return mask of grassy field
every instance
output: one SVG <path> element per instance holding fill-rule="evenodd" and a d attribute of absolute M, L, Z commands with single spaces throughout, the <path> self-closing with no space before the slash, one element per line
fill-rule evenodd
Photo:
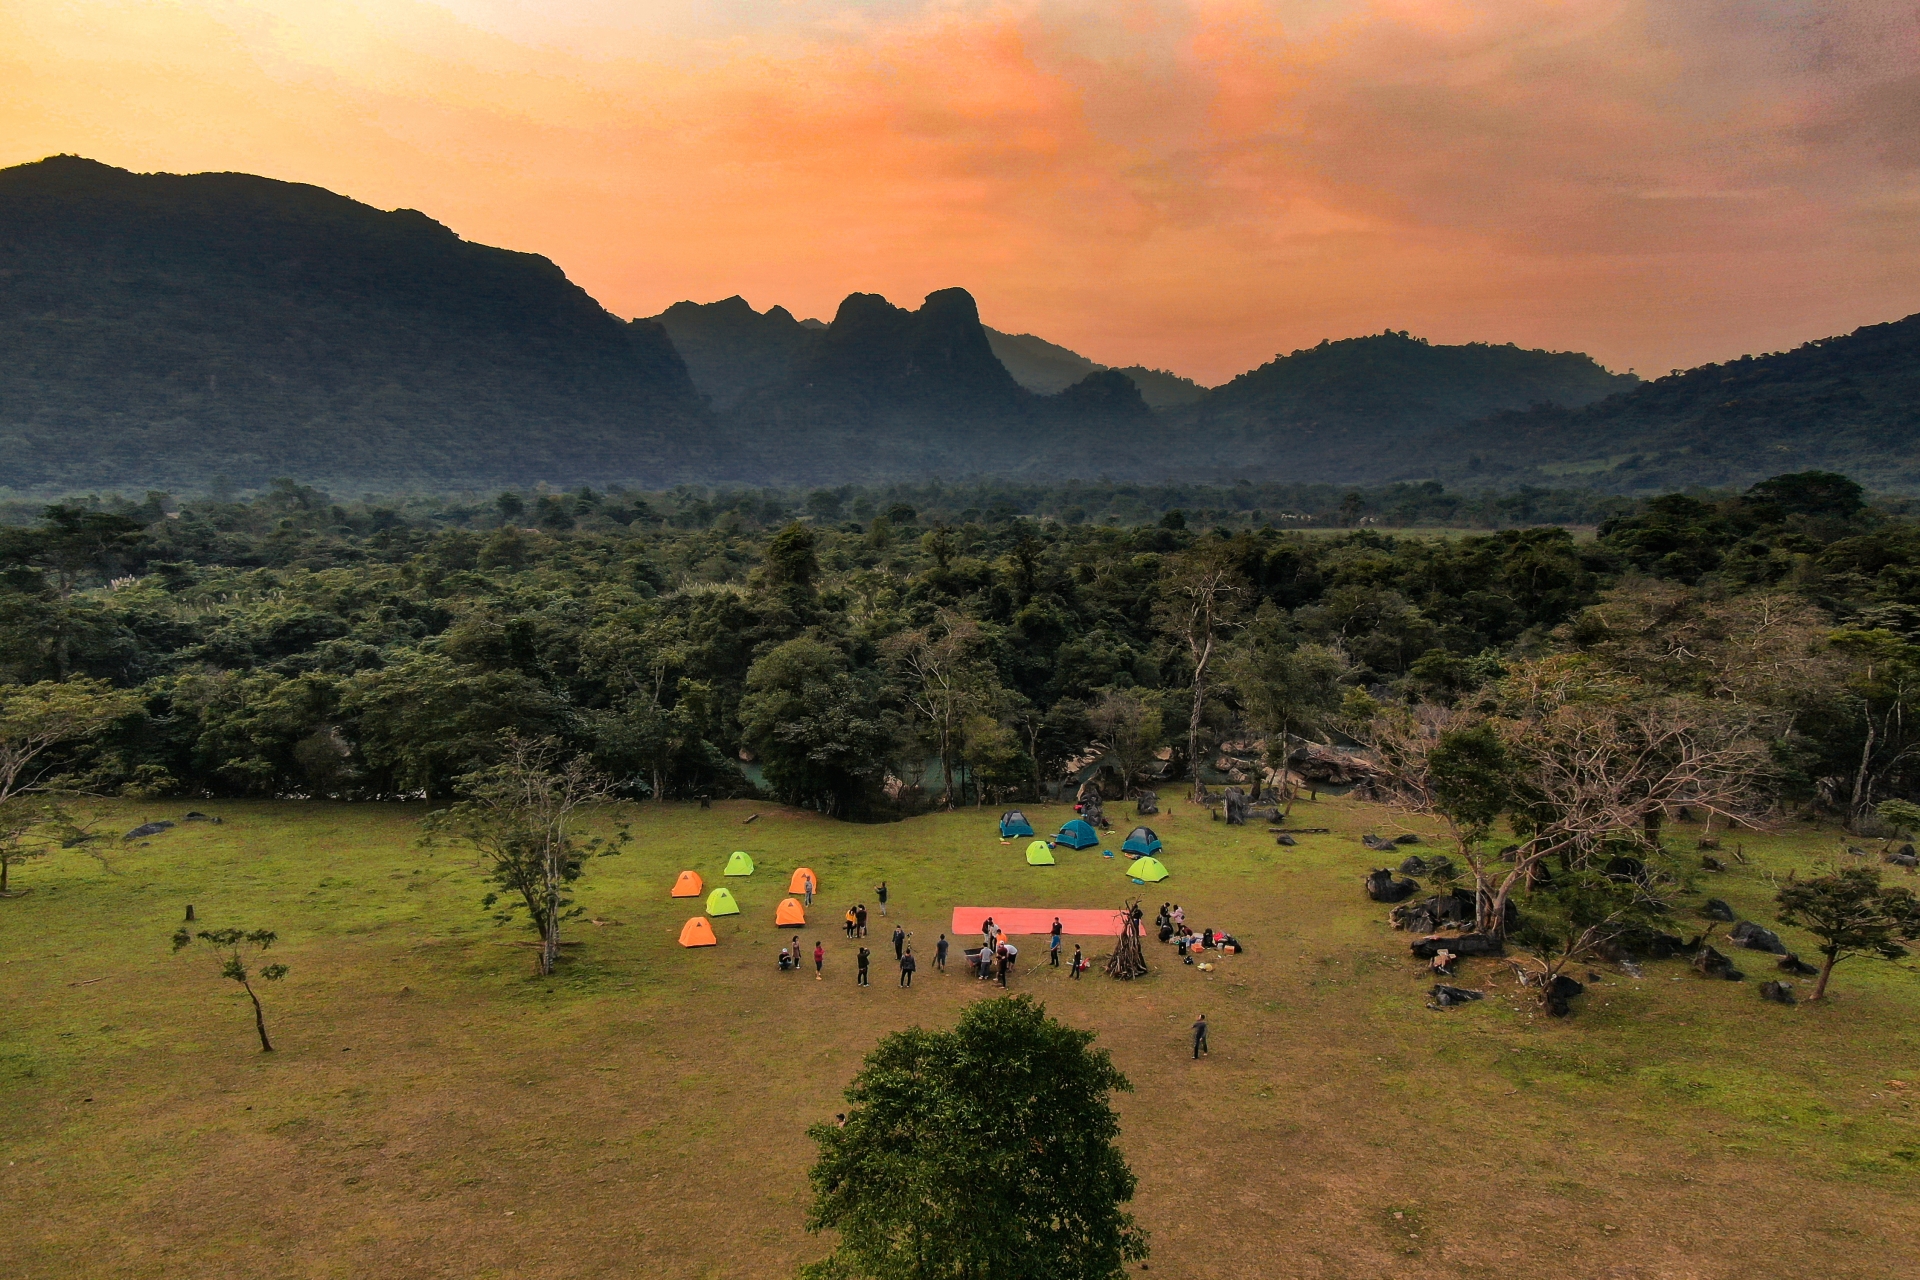
<path fill-rule="evenodd" d="M 1030 869 L 980 810 L 867 828 L 752 804 L 635 809 L 638 848 L 593 865 L 580 897 L 590 916 L 558 977 L 533 978 L 524 933 L 495 927 L 477 905 L 482 886 L 463 855 L 415 846 L 416 811 L 402 806 L 208 803 L 222 825 L 186 824 L 142 844 L 63 853 L 23 870 L 24 897 L 0 902 L 0 1197 L 9 1227 L 0 1272 L 10 1277 L 779 1277 L 826 1247 L 803 1232 L 809 1123 L 832 1115 L 863 1054 L 889 1029 L 949 1023 L 982 985 L 926 967 L 907 991 L 886 964 L 859 990 L 837 918 L 884 876 L 923 956 L 956 905 L 1115 907 L 1130 892 L 1120 861 L 1062 851 L 1060 866 Z M 1390 812 L 1343 801 L 1303 805 L 1296 821 L 1335 832 L 1280 849 L 1261 828 L 1230 829 L 1183 804 L 1157 823 L 1173 878 L 1144 892 L 1247 939 L 1251 951 L 1203 974 L 1152 942 L 1144 982 L 1068 981 L 1028 939 L 1016 984 L 1066 1021 L 1093 1028 L 1136 1087 L 1119 1102 L 1153 1269 L 1235 1277 L 1885 1277 L 1915 1274 L 1920 1251 L 1920 975 L 1870 959 L 1841 966 L 1829 1004 L 1782 1009 L 1757 997 L 1768 958 L 1745 955 L 1748 983 L 1701 980 L 1677 962 L 1648 965 L 1641 981 L 1607 970 L 1566 1022 L 1536 1016 L 1503 965 L 1471 962 L 1462 977 L 1491 998 L 1452 1012 L 1424 1008 L 1426 982 L 1359 882 L 1377 860 L 1355 836 L 1407 829 Z M 203 924 L 277 928 L 291 975 L 265 993 L 279 1052 L 259 1054 L 243 998 L 205 952 L 170 955 L 167 940 L 190 901 Z M 1834 853 L 1832 833 L 1798 830 L 1744 838 L 1753 863 L 1702 884 L 1748 917 L 1770 921 L 1771 877 Z M 745 914 L 716 921 L 721 946 L 692 952 L 674 944 L 689 903 L 667 897 L 676 872 L 692 866 L 713 882 L 733 848 L 753 852 L 761 872 L 733 885 Z M 826 979 L 777 973 L 772 915 L 793 866 L 818 871 Z M 1211 1059 L 1191 1061 L 1186 1027 L 1203 1010 L 1214 1027 Z M 110 822 L 182 816 L 180 803 L 114 807 Z"/>

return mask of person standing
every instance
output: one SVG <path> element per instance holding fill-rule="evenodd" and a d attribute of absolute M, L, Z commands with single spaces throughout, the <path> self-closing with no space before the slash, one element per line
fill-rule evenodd
<path fill-rule="evenodd" d="M 824 944 L 817 939 L 814 951 L 814 961 L 816 969 L 816 980 L 822 980 L 822 973 L 824 961 Z"/>
<path fill-rule="evenodd" d="M 865 904 L 857 904 L 855 909 L 857 937 L 867 937 L 868 929 L 867 925 L 868 919 L 868 910 Z"/>
<path fill-rule="evenodd" d="M 912 986 L 912 979 L 918 965 L 912 951 L 908 948 L 900 958 L 900 987 L 908 987 Z"/>
<path fill-rule="evenodd" d="M 1193 1056 L 1196 1060 L 1204 1054 L 1210 1055 L 1210 1050 L 1208 1044 L 1208 1027 L 1205 1014 L 1203 1012 L 1193 1025 Z"/>
<path fill-rule="evenodd" d="M 1078 981 L 1082 971 L 1085 966 L 1080 945 L 1076 944 L 1076 949 L 1071 961 L 1071 978 Z"/>
<path fill-rule="evenodd" d="M 1062 938 L 1062 923 L 1057 914 L 1052 923 L 1050 935 L 1050 967 L 1059 967 Z"/>
<path fill-rule="evenodd" d="M 857 951 L 857 985 L 864 987 L 869 986 L 869 974 L 870 952 L 867 947 L 863 946 Z"/>
<path fill-rule="evenodd" d="M 902 957 L 906 936 L 903 926 L 897 925 L 892 935 L 892 943 L 896 956 L 896 962 Z"/>
<path fill-rule="evenodd" d="M 811 875 L 803 876 L 804 901 L 804 905 L 811 906 L 813 901 L 814 882 Z"/>
<path fill-rule="evenodd" d="M 949 948 L 949 941 L 943 932 L 938 939 L 936 950 L 936 968 L 944 974 Z"/>
<path fill-rule="evenodd" d="M 857 920 L 856 914 L 853 908 L 849 907 L 846 912 L 844 921 L 846 937 L 850 940 L 854 938 Z"/>
<path fill-rule="evenodd" d="M 792 942 L 791 951 L 793 970 L 798 971 L 802 968 L 804 955 L 800 935 L 795 935 Z"/>
<path fill-rule="evenodd" d="M 889 895 L 886 881 L 882 880 L 875 889 L 880 911 L 883 917 L 888 916 L 888 901 Z"/>

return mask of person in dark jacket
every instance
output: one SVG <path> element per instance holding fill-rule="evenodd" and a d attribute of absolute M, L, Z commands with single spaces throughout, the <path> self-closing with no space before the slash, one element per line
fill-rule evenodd
<path fill-rule="evenodd" d="M 1204 1012 L 1193 1025 L 1193 1056 L 1196 1060 L 1204 1054 L 1210 1054 L 1208 1043 L 1208 1026 Z"/>
<path fill-rule="evenodd" d="M 906 935 L 903 926 L 897 925 L 892 935 L 892 942 L 897 961 L 901 958 L 905 943 Z"/>
<path fill-rule="evenodd" d="M 949 941 L 943 932 L 939 938 L 936 950 L 936 967 L 941 972 L 945 972 L 949 946 Z"/>
<path fill-rule="evenodd" d="M 1052 922 L 1050 937 L 1050 961 L 1051 967 L 1059 967 L 1062 936 L 1062 923 L 1057 915 Z"/>
<path fill-rule="evenodd" d="M 857 952 L 857 985 L 864 987 L 869 986 L 869 974 L 870 952 L 867 947 L 863 946 Z"/>
<path fill-rule="evenodd" d="M 900 958 L 900 986 L 909 988 L 912 984 L 912 979 L 917 967 L 917 962 L 912 951 L 908 948 Z"/>

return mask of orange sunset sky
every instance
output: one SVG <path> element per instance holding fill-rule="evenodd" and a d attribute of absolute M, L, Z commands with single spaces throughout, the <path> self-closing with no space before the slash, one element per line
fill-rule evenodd
<path fill-rule="evenodd" d="M 1442 341 L 1484 340 L 1580 350 L 1642 374 L 1796 343 L 1920 310 L 1920 6 L 1898 0 L 1380 0 L 1146 0 L 1130 3 L 693 0 L 0 0 L 0 165 L 69 151 L 137 170 L 239 170 L 318 184 L 382 207 L 417 207 L 471 239 L 547 254 L 616 314 L 732 295 L 826 319 L 848 291 L 878 291 L 903 304 L 956 283 L 972 290 L 989 325 L 1041 334 L 1110 364 L 1147 363 L 1215 383 L 1288 349 L 1392 326 Z"/>

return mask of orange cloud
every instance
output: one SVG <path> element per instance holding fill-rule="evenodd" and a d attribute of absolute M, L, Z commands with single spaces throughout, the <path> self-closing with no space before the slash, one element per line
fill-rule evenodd
<path fill-rule="evenodd" d="M 573 0 L 534 9 L 497 0 L 133 0 L 59 5 L 0 0 L 0 163 L 72 151 L 138 169 L 241 169 L 321 184 L 375 204 L 421 208 L 473 239 L 546 253 L 617 313 L 730 294 L 823 316 L 856 288 L 908 301 L 954 283 L 974 291 L 989 324 L 1043 334 L 1111 363 L 1149 362 L 1215 382 L 1296 345 L 1391 326 L 1434 336 L 1577 348 L 1644 372 L 1789 343 L 1920 308 L 1920 20 L 1864 0 L 1785 0 L 1667 5 L 1644 0 L 1140 0 L 1130 3 L 770 3 L 712 18 L 710 5 Z"/>

